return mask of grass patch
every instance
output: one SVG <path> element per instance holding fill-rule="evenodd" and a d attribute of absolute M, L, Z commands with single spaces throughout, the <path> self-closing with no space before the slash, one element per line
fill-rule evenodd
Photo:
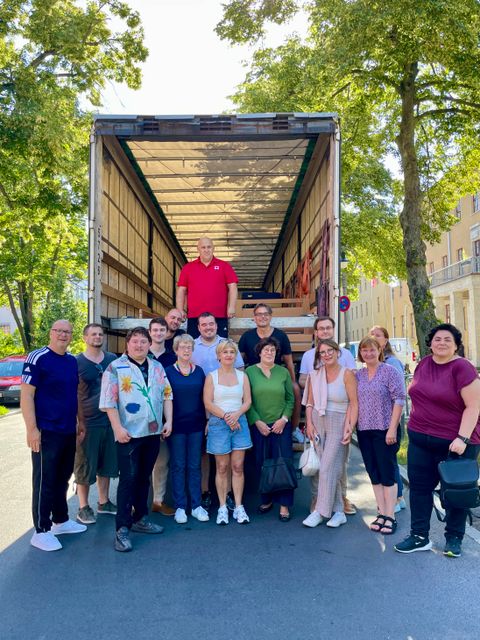
<path fill-rule="evenodd" d="M 6 407 L 0 405 L 0 416 L 6 415 L 10 412 L 9 411 Z"/>
<path fill-rule="evenodd" d="M 406 466 L 407 462 L 408 437 L 407 431 L 405 428 L 404 433 L 402 440 L 400 444 L 400 448 L 397 454 L 397 460 L 400 465 Z"/>

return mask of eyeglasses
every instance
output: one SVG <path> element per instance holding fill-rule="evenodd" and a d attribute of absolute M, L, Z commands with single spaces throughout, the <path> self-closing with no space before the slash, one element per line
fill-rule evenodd
<path fill-rule="evenodd" d="M 335 349 L 331 348 L 330 349 L 323 351 L 319 351 L 319 355 L 322 357 L 331 356 L 334 352 L 335 354 Z"/>
<path fill-rule="evenodd" d="M 72 335 L 72 331 L 71 330 L 67 330 L 54 328 L 51 330 L 54 331 L 58 334 L 71 335 Z"/>

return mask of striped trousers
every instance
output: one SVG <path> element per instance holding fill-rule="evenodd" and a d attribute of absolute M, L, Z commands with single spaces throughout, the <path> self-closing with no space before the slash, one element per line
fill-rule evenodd
<path fill-rule="evenodd" d="M 314 423 L 320 439 L 316 445 L 316 450 L 320 460 L 320 466 L 317 498 L 315 510 L 325 517 L 330 517 L 332 513 L 337 511 L 344 512 L 341 481 L 345 466 L 348 452 L 348 446 L 342 444 L 345 417 L 345 413 L 327 412 L 325 416 L 318 416 Z"/>

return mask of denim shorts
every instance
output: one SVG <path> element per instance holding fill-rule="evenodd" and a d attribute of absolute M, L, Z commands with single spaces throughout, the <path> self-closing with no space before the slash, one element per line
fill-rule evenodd
<path fill-rule="evenodd" d="M 225 455 L 230 453 L 235 450 L 245 450 L 252 447 L 252 443 L 250 433 L 245 415 L 242 415 L 239 419 L 240 426 L 239 430 L 232 431 L 228 425 L 223 419 L 213 416 L 210 417 L 208 425 L 207 444 L 207 453 L 217 455 Z"/>

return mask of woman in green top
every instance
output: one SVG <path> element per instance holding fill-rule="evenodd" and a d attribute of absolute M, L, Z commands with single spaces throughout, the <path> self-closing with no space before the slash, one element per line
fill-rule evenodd
<path fill-rule="evenodd" d="M 280 457 L 292 458 L 292 427 L 290 421 L 294 405 L 294 397 L 292 383 L 288 370 L 281 366 L 275 364 L 276 353 L 279 348 L 279 344 L 275 338 L 267 337 L 258 342 L 255 349 L 257 354 L 260 358 L 260 362 L 247 368 L 246 373 L 249 379 L 251 387 L 252 403 L 247 413 L 247 417 L 252 429 L 252 438 L 254 446 L 257 470 L 259 477 L 264 459 Z M 279 519 L 283 522 L 287 522 L 291 519 L 289 509 L 293 502 L 293 489 L 269 494 L 262 494 L 258 512 L 264 514 L 271 510 L 274 502 L 280 505 Z"/>

